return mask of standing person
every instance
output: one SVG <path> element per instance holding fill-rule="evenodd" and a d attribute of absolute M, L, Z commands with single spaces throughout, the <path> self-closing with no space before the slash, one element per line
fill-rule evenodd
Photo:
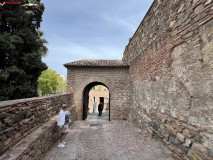
<path fill-rule="evenodd" d="M 100 102 L 98 106 L 99 116 L 101 116 L 102 112 L 102 103 Z"/>
<path fill-rule="evenodd" d="M 103 107 L 103 103 L 101 101 L 101 114 L 102 116 Z"/>
<path fill-rule="evenodd" d="M 67 106 L 66 104 L 63 104 L 61 109 L 59 113 L 57 122 L 59 127 L 60 127 L 61 131 L 60 140 L 58 147 L 61 148 L 65 147 L 66 142 L 64 140 L 67 134 L 68 134 L 68 130 L 69 122 L 70 122 L 69 117 L 70 114 L 67 110 L 66 112 Z"/>

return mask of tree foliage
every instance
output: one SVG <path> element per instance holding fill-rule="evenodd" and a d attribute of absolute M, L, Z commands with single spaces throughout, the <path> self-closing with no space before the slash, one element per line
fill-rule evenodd
<path fill-rule="evenodd" d="M 43 71 L 41 75 L 38 80 L 39 85 L 38 88 L 38 92 L 43 95 L 48 95 L 53 93 L 54 90 L 57 94 L 64 92 L 62 91 L 65 91 L 66 87 L 66 81 L 61 77 L 57 74 L 56 73 L 56 72 L 50 69 L 46 69 L 48 70 Z"/>
<path fill-rule="evenodd" d="M 47 69 L 46 64 L 42 62 L 41 57 L 47 53 L 47 47 L 45 46 L 46 40 L 42 38 L 43 33 L 39 30 L 42 19 L 42 15 L 44 11 L 44 6 L 39 0 L 35 0 L 34 3 L 39 4 L 35 7 L 25 7 L 21 5 L 8 5 L 0 6 L 0 101 L 5 100 L 24 98 L 32 97 L 37 96 L 38 78 L 43 70 Z M 25 0 L 21 0 L 22 5 L 29 2 Z M 5 0 L 0 0 L 1 4 Z"/>

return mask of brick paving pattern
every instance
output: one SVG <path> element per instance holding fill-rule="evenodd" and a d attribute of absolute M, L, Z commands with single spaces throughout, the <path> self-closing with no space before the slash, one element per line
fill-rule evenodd
<path fill-rule="evenodd" d="M 72 125 L 66 138 L 67 143 L 65 148 L 57 148 L 58 142 L 54 144 L 50 150 L 46 154 L 43 158 L 43 160 L 180 160 L 175 155 L 165 148 L 159 143 L 145 135 L 139 128 L 132 123 L 125 121 L 108 121 L 108 116 L 107 112 L 104 112 L 102 117 L 97 116 L 97 114 L 93 114 L 88 117 L 86 121 L 77 121 Z"/>

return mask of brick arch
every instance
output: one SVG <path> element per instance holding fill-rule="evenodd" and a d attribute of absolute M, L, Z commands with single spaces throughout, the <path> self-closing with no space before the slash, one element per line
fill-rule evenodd
<path fill-rule="evenodd" d="M 109 89 L 110 95 L 110 120 L 121 119 L 127 119 L 130 108 L 131 101 L 130 100 L 130 83 L 129 70 L 129 66 L 125 64 L 120 60 L 84 60 L 65 64 L 65 67 L 67 67 L 67 90 L 73 91 L 73 101 L 76 106 L 76 114 L 77 120 L 83 120 L 83 95 L 85 87 L 90 84 L 94 82 L 98 82 L 104 84 Z"/>
<path fill-rule="evenodd" d="M 101 83 L 99 84 L 103 85 L 108 88 L 109 92 L 111 90 L 113 86 L 112 87 L 112 83 L 111 85 L 108 80 L 106 80 L 103 78 L 89 77 L 91 78 L 86 79 L 82 84 L 80 88 L 80 90 L 84 91 L 82 90 L 86 89 L 84 88 L 93 83 Z"/>
<path fill-rule="evenodd" d="M 88 109 L 89 100 L 88 102 L 89 98 L 89 93 L 92 88 L 93 87 L 97 85 L 102 85 L 106 87 L 108 89 L 109 93 L 109 122 L 110 120 L 110 90 L 108 86 L 101 82 L 95 81 L 93 82 L 91 82 L 85 86 L 82 93 L 83 107 L 83 114 L 82 118 L 84 121 L 87 117 Z"/>

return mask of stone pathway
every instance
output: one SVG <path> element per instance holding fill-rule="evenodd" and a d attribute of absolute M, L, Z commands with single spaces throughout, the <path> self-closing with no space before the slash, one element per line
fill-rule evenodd
<path fill-rule="evenodd" d="M 57 148 L 58 142 L 54 144 L 50 150 L 46 154 L 43 158 L 43 160 L 181 160 L 165 148 L 161 146 L 161 144 L 150 138 L 141 131 L 138 127 L 133 124 L 126 121 L 108 121 L 108 113 L 104 112 L 102 117 L 100 117 L 95 114 L 89 115 L 86 121 L 77 121 L 72 125 L 66 138 L 67 143 L 65 148 Z"/>

